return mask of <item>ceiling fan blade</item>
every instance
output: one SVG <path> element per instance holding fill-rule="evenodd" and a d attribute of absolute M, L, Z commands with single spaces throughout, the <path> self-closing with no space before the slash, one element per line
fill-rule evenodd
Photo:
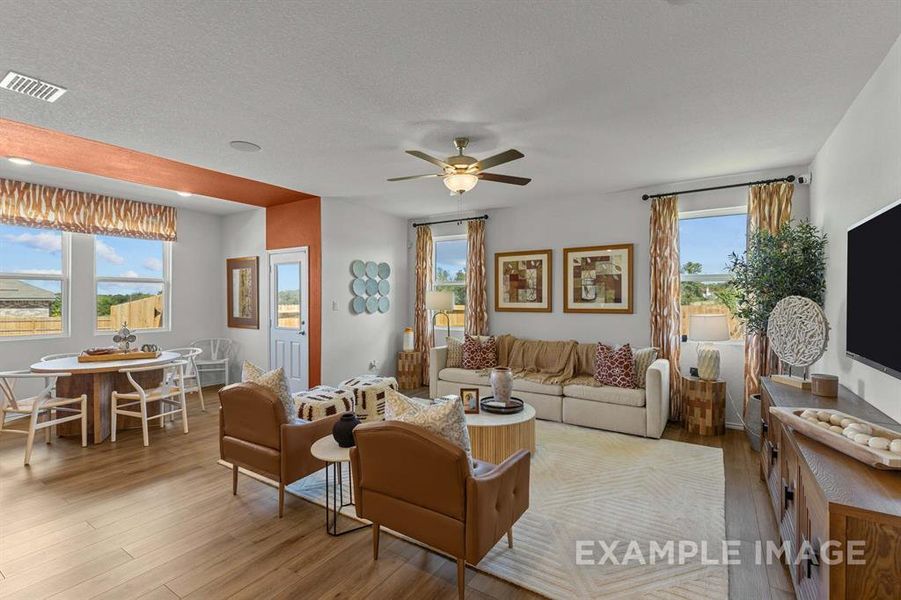
<path fill-rule="evenodd" d="M 443 174 L 429 174 L 423 175 L 407 176 L 392 178 L 387 179 L 387 181 L 396 181 L 411 180 L 429 178 L 439 177 L 443 177 L 445 175 Z"/>
<path fill-rule="evenodd" d="M 496 166 L 519 159 L 524 157 L 524 154 L 515 149 L 511 149 L 506 151 L 479 161 L 471 165 L 468 169 L 470 171 L 483 171 Z"/>
<path fill-rule="evenodd" d="M 531 178 L 527 178 L 489 173 L 480 173 L 478 175 L 479 179 L 523 186 L 527 184 L 531 181 Z"/>
<path fill-rule="evenodd" d="M 417 150 L 406 150 L 406 153 L 429 162 L 444 169 L 449 168 L 453 168 L 449 164 L 440 159 L 436 158 Z"/>

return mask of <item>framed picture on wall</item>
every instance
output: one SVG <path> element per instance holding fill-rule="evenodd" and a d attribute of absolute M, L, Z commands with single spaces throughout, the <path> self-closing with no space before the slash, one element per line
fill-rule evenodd
<path fill-rule="evenodd" d="M 616 245 L 569 248 L 563 249 L 564 279 L 564 313 L 612 313 L 633 314 L 633 244 L 619 244 Z"/>
<path fill-rule="evenodd" d="M 541 250 L 495 253 L 495 312 L 552 312 L 552 249 Z"/>
<path fill-rule="evenodd" d="M 227 327 L 234 328 L 259 329 L 259 304 L 258 257 L 231 258 L 227 259 Z"/>

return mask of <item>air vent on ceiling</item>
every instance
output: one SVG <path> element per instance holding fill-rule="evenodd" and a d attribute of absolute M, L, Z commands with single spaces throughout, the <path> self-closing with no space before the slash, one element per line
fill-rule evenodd
<path fill-rule="evenodd" d="M 18 73 L 11 71 L 0 82 L 0 87 L 16 92 L 49 102 L 54 102 L 67 91 L 65 88 Z"/>

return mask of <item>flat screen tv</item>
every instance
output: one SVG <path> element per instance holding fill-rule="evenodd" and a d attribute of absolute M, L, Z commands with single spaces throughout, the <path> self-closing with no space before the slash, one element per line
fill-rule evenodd
<path fill-rule="evenodd" d="M 847 236 L 847 303 L 846 354 L 852 358 L 897 378 L 901 378 L 901 199 L 849 228 Z"/>

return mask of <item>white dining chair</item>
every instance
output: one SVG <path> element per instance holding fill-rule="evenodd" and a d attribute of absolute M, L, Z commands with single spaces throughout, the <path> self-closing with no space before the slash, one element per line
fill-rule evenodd
<path fill-rule="evenodd" d="M 80 355 L 77 351 L 76 353 L 66 353 L 52 354 L 41 357 L 41 362 L 44 362 L 58 359 L 76 357 Z"/>
<path fill-rule="evenodd" d="M 198 383 L 202 385 L 201 378 L 203 374 L 213 372 L 224 372 L 226 386 L 230 382 L 229 373 L 229 364 L 235 345 L 232 340 L 225 338 L 211 338 L 192 341 L 189 346 L 200 348 L 202 352 L 199 356 L 195 358 L 195 364 L 198 369 Z"/>
<path fill-rule="evenodd" d="M 206 412 L 205 405 L 199 371 L 195 362 L 196 358 L 202 354 L 203 349 L 195 347 L 169 349 L 168 352 L 178 353 L 187 363 L 184 370 L 185 393 L 197 393 L 200 399 L 202 412 Z"/>
<path fill-rule="evenodd" d="M 41 429 L 45 429 L 45 442 L 50 444 L 52 431 L 58 424 L 76 420 L 81 420 L 82 447 L 87 447 L 87 396 L 83 394 L 76 398 L 58 398 L 53 393 L 57 378 L 70 376 L 70 373 L 39 374 L 24 370 L 16 371 L 0 372 L 0 428 L 0 433 L 8 432 L 27 435 L 24 464 L 29 466 L 36 432 Z M 16 396 L 16 382 L 29 380 L 43 380 L 43 389 L 36 395 L 20 398 Z M 29 423 L 27 431 L 4 428 L 6 414 L 15 414 L 29 416 Z M 61 411 L 69 416 L 57 416 Z"/>
<path fill-rule="evenodd" d="M 135 392 L 123 392 L 113 391 L 111 395 L 111 441 L 116 443 L 118 415 L 134 417 L 141 420 L 144 446 L 149 446 L 148 424 L 150 420 L 160 419 L 160 428 L 165 427 L 165 420 L 167 416 L 181 413 L 184 433 L 188 434 L 188 423 L 184 384 L 184 368 L 188 363 L 183 359 L 161 365 L 154 365 L 121 369 L 117 372 L 125 374 Z M 132 376 L 136 373 L 163 370 L 163 379 L 158 387 L 145 390 Z M 147 404 L 152 402 L 159 402 L 159 414 L 148 416 Z M 138 410 L 128 408 L 138 406 Z M 174 410 L 166 410 L 174 406 Z"/>

